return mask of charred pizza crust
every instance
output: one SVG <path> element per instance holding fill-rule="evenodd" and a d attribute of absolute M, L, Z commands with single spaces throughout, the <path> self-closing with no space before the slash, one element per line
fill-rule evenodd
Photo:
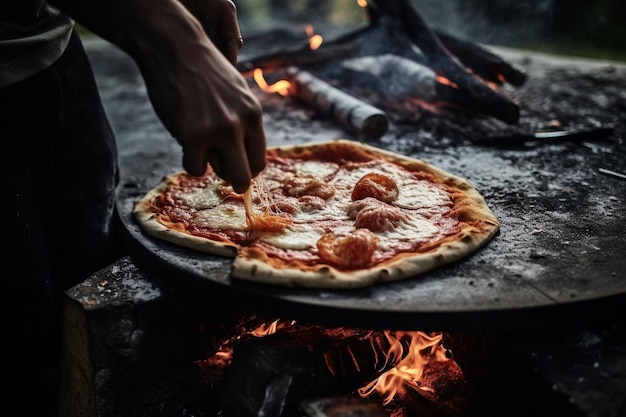
<path fill-rule="evenodd" d="M 153 203 L 154 199 L 163 195 L 169 185 L 177 181 L 181 173 L 169 176 L 135 205 L 135 216 L 143 230 L 147 233 L 185 247 L 221 256 L 234 257 L 231 274 L 233 278 L 274 285 L 335 289 L 360 288 L 384 282 L 398 281 L 419 275 L 443 265 L 457 261 L 473 253 L 490 240 L 499 230 L 499 222 L 475 187 L 466 180 L 449 173 L 421 160 L 407 157 L 357 142 L 341 140 L 268 149 L 268 155 L 286 159 L 297 159 L 351 161 L 384 160 L 425 178 L 446 190 L 452 203 L 446 215 L 454 218 L 459 223 L 454 232 L 411 252 L 402 252 L 375 264 L 356 268 L 340 268 L 329 263 L 304 264 L 300 262 L 293 262 L 271 256 L 259 246 L 212 240 L 190 234 L 178 225 L 164 223 L 155 216 Z"/>

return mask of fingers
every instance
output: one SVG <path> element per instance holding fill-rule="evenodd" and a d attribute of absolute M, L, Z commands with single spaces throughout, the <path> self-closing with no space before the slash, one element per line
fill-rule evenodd
<path fill-rule="evenodd" d="M 220 43 L 217 45 L 229 62 L 236 66 L 239 51 L 243 45 L 243 40 L 240 29 L 237 14 L 237 10 L 235 4 L 229 0 L 224 0 L 219 2 L 219 10 L 215 13 L 214 20 Z"/>
<path fill-rule="evenodd" d="M 200 149 L 194 149 L 187 147 L 189 148 L 183 148 L 183 167 L 190 175 L 195 176 L 201 176 L 206 172 L 207 168 L 207 153 L 199 150 Z"/>
<path fill-rule="evenodd" d="M 216 159 L 210 160 L 212 166 L 216 174 L 230 183 L 236 193 L 242 193 L 249 188 L 252 178 L 256 177 L 266 166 L 266 147 L 265 136 L 262 124 L 257 126 L 249 127 L 243 141 L 237 141 L 238 146 L 236 145 L 220 147 L 212 152 Z M 224 143 L 230 143 L 226 140 Z"/>
<path fill-rule="evenodd" d="M 231 64 L 235 65 L 237 64 L 238 56 L 239 51 L 243 45 L 243 39 L 240 34 L 239 36 L 228 39 L 221 48 L 221 50 L 224 55 Z"/>
<path fill-rule="evenodd" d="M 250 130 L 247 139 L 244 143 L 245 147 L 245 151 L 247 155 L 252 178 L 256 177 L 266 166 L 266 139 L 264 129 L 260 119 L 257 126 Z"/>
<path fill-rule="evenodd" d="M 241 39 L 241 34 L 237 14 L 237 10 L 235 5 L 231 0 L 219 2 L 219 10 L 215 12 L 214 20 L 221 38 L 225 40 L 236 39 Z M 242 42 L 238 47 L 239 49 L 242 45 Z"/>
<path fill-rule="evenodd" d="M 183 150 L 183 167 L 190 174 L 194 176 L 200 176 L 205 173 L 209 162 L 216 175 L 230 184 L 236 193 L 243 193 L 249 188 L 252 178 L 256 177 L 265 167 L 266 163 L 265 154 L 266 150 L 265 135 L 261 122 L 251 128 L 248 128 L 245 138 L 243 131 L 235 132 L 231 135 L 226 135 L 210 143 L 219 144 L 205 149 L 201 149 L 189 147 Z"/>
<path fill-rule="evenodd" d="M 212 42 L 228 60 L 231 64 L 236 65 L 239 51 L 243 45 L 243 40 L 239 25 L 236 6 L 232 0 L 181 0 L 180 1 L 202 25 L 205 32 Z"/>
<path fill-rule="evenodd" d="M 252 176 L 246 155 L 241 148 L 233 147 L 227 147 L 216 150 L 216 154 L 219 160 L 216 165 L 212 165 L 217 175 L 229 182 L 235 192 L 242 193 L 246 191 L 249 187 L 251 182 Z"/>

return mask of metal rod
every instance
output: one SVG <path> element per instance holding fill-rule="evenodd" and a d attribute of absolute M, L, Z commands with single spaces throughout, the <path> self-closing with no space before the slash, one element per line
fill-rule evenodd
<path fill-rule="evenodd" d="M 603 168 L 599 168 L 598 171 L 604 174 L 605 174 L 617 177 L 626 180 L 626 174 L 619 173 L 614 171 Z"/>

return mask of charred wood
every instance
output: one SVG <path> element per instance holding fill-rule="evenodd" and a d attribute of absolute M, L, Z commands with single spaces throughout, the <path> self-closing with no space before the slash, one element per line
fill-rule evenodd
<path fill-rule="evenodd" d="M 449 51 L 445 47 L 408 0 L 391 0 L 374 2 L 370 0 L 370 17 L 374 25 L 384 17 L 389 17 L 398 22 L 412 42 L 419 48 L 428 60 L 428 65 L 441 75 L 447 78 L 468 94 L 473 102 L 473 106 L 478 112 L 490 115 L 510 124 L 518 123 L 519 117 L 519 109 L 517 105 L 488 86 L 475 76 L 462 67 Z"/>
<path fill-rule="evenodd" d="M 362 92 L 363 96 L 367 90 L 375 90 L 377 94 L 369 94 L 373 103 L 386 110 L 391 110 L 404 113 L 416 107 L 422 107 L 424 102 L 438 106 L 465 110 L 472 105 L 472 99 L 462 90 L 439 81 L 435 72 L 427 66 L 408 58 L 391 54 L 360 57 L 345 60 L 341 65 L 341 70 L 348 73 L 343 76 L 347 79 L 346 86 Z M 349 76 L 349 72 L 355 72 L 354 76 Z"/>
<path fill-rule="evenodd" d="M 381 406 L 371 401 L 355 397 L 344 396 L 342 397 L 335 397 L 303 400 L 301 404 L 301 408 L 306 417 L 357 417 L 361 416 L 366 417 L 389 417 L 389 413 Z"/>
<path fill-rule="evenodd" d="M 359 330 L 323 328 L 318 326 L 298 325 L 271 335 L 259 338 L 247 338 L 238 340 L 234 346 L 232 363 L 225 371 L 222 383 L 223 397 L 222 410 L 224 417 L 258 416 L 261 411 L 273 410 L 273 414 L 263 415 L 293 415 L 304 399 L 343 395 L 349 395 L 377 376 L 384 364 L 384 357 L 378 350 L 390 348 L 384 338 L 368 337 Z"/>
<path fill-rule="evenodd" d="M 516 124 L 519 119 L 519 108 L 514 102 L 482 81 L 483 79 L 496 85 L 502 85 L 504 81 L 514 85 L 521 85 L 526 79 L 525 75 L 497 56 L 479 45 L 457 39 L 449 35 L 431 30 L 411 4 L 406 0 L 396 0 L 387 2 L 369 2 L 370 21 L 368 25 L 323 43 L 317 50 L 311 50 L 307 42 L 267 54 L 240 61 L 237 68 L 245 75 L 257 68 L 272 72 L 290 66 L 297 66 L 319 74 L 313 69 L 332 60 L 342 60 L 379 54 L 392 54 L 412 59 L 432 69 L 436 74 L 449 79 L 458 91 L 454 92 L 448 87 L 440 87 L 443 91 L 442 101 L 453 100 L 448 104 L 459 105 L 475 112 L 488 115 L 510 124 Z M 421 51 L 415 53 L 415 47 Z"/>
<path fill-rule="evenodd" d="M 437 30 L 433 30 L 434 35 L 441 41 L 442 45 L 466 67 L 481 78 L 487 81 L 500 85 L 506 82 L 514 86 L 521 86 L 527 81 L 527 74 L 521 71 L 497 55 L 477 43 L 463 40 L 441 31 Z"/>
<path fill-rule="evenodd" d="M 256 56 L 241 60 L 237 64 L 237 70 L 245 76 L 249 76 L 255 68 L 260 68 L 267 72 L 275 72 L 290 66 L 304 66 L 316 64 L 337 59 L 338 56 L 349 56 L 352 52 L 353 47 L 350 45 L 333 45 L 315 50 L 311 50 L 308 40 L 298 45 L 289 47 L 279 51 L 275 51 L 267 54 Z"/>

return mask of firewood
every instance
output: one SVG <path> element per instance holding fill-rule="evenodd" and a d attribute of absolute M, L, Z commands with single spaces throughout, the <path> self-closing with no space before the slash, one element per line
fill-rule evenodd
<path fill-rule="evenodd" d="M 510 124 L 516 124 L 519 119 L 519 108 L 515 103 L 494 90 L 464 68 L 459 63 L 441 42 L 408 0 L 393 0 L 373 2 L 370 0 L 370 4 L 374 3 L 376 7 L 370 7 L 370 15 L 373 22 L 384 17 L 390 17 L 400 23 L 406 34 L 428 59 L 430 67 L 450 80 L 473 99 L 472 107 L 481 113 L 490 115 Z"/>
<path fill-rule="evenodd" d="M 355 417 L 359 416 L 376 417 L 389 417 L 389 413 L 381 406 L 371 401 L 355 397 L 337 397 L 314 399 L 309 399 L 302 401 L 301 406 L 305 417 Z"/>
<path fill-rule="evenodd" d="M 289 94 L 305 102 L 322 114 L 330 117 L 348 130 L 366 139 L 378 139 L 388 130 L 388 120 L 386 114 L 381 110 L 355 97 L 350 95 L 315 76 L 310 72 L 291 67 L 285 72 L 290 83 Z"/>
<path fill-rule="evenodd" d="M 436 74 L 428 67 L 412 60 L 392 54 L 384 54 L 348 59 L 342 62 L 341 66 L 356 73 L 365 73 L 373 75 L 367 82 L 377 88 L 381 96 L 384 96 L 386 101 L 402 101 L 409 97 L 416 98 L 430 102 L 438 101 Z"/>
<path fill-rule="evenodd" d="M 527 81 L 527 74 L 519 70 L 499 56 L 478 44 L 474 42 L 463 40 L 439 30 L 433 30 L 434 35 L 441 41 L 442 45 L 464 65 L 481 78 L 487 81 L 500 85 L 505 81 L 514 86 L 521 86 Z"/>
<path fill-rule="evenodd" d="M 280 51 L 276 51 L 269 54 L 261 55 L 240 60 L 237 64 L 237 68 L 240 73 L 245 76 L 249 76 L 257 68 L 261 68 L 266 73 L 278 71 L 290 66 L 298 66 L 302 67 L 308 65 L 321 63 L 335 59 L 339 56 L 347 56 L 351 53 L 352 45 L 334 45 L 314 50 L 311 49 L 308 42 L 306 42 Z"/>
<path fill-rule="evenodd" d="M 384 359 L 377 349 L 388 349 L 383 338 L 369 338 L 369 332 L 349 329 L 335 329 L 312 325 L 297 325 L 264 337 L 252 337 L 239 340 L 234 345 L 232 363 L 225 371 L 222 383 L 223 401 L 222 410 L 224 417 L 242 417 L 264 415 L 292 415 L 304 398 L 318 398 L 333 395 L 349 395 L 376 376 L 384 364 Z M 359 363 L 355 364 L 352 358 L 358 358 Z M 274 414 L 259 414 L 270 412 Z"/>

